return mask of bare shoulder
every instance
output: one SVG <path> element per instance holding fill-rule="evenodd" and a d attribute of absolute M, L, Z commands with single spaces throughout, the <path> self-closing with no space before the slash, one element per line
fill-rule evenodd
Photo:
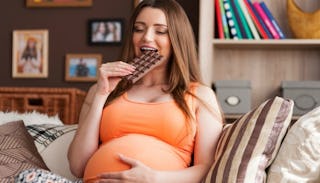
<path fill-rule="evenodd" d="M 196 93 L 195 93 L 197 97 L 198 97 L 202 100 L 210 102 L 208 101 L 213 100 L 216 102 L 216 97 L 215 93 L 212 88 L 211 88 L 207 86 L 202 84 L 198 84 L 196 88 Z"/>
<path fill-rule="evenodd" d="M 222 113 L 219 102 L 218 101 L 215 93 L 213 89 L 207 86 L 200 84 L 198 84 L 196 88 L 195 95 L 202 101 L 198 102 L 198 108 L 200 109 L 204 109 L 209 108 L 209 111 L 215 111 L 212 113 L 214 113 L 222 119 Z"/>

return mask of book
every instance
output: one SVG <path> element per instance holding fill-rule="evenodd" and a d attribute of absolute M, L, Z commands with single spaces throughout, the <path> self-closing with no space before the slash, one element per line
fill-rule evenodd
<path fill-rule="evenodd" d="M 262 26 L 260 21 L 259 21 L 257 16 L 256 15 L 256 14 L 252 8 L 253 8 L 250 4 L 249 0 L 243 0 L 243 1 L 247 8 L 249 14 L 255 26 L 258 33 L 261 37 L 263 39 L 267 39 L 269 38 L 266 31 L 264 30 L 263 26 Z"/>
<path fill-rule="evenodd" d="M 247 1 L 251 8 L 255 16 L 259 22 L 263 29 L 266 33 L 269 39 L 273 39 L 273 37 L 271 33 L 268 29 L 264 22 L 257 11 L 253 5 L 253 3 L 249 0 L 247 0 Z"/>
<path fill-rule="evenodd" d="M 216 20 L 218 32 L 218 36 L 220 39 L 224 39 L 224 33 L 222 21 L 222 16 L 220 6 L 219 0 L 215 0 L 215 10 Z"/>
<path fill-rule="evenodd" d="M 222 21 L 223 28 L 225 39 L 230 39 L 229 29 L 226 17 L 225 10 L 223 4 L 223 0 L 219 0 L 219 4 L 222 20 Z"/>
<path fill-rule="evenodd" d="M 258 32 L 248 11 L 247 7 L 244 2 L 244 0 L 235 0 L 239 2 L 238 3 L 240 7 L 247 22 L 249 28 L 250 28 L 252 35 L 254 39 L 260 40 L 260 37 Z"/>
<path fill-rule="evenodd" d="M 236 22 L 235 22 L 238 26 L 243 39 L 247 39 L 251 37 L 250 36 L 249 34 L 252 34 L 247 32 L 248 30 L 247 26 L 246 28 L 246 23 L 244 18 L 242 17 L 241 13 L 236 5 L 235 0 L 231 0 L 229 1 L 232 9 L 234 13 L 234 17 L 236 18 Z"/>
<path fill-rule="evenodd" d="M 271 33 L 274 39 L 280 39 L 280 37 L 278 33 L 268 17 L 262 8 L 259 2 L 253 2 L 253 5 L 264 22 L 266 26 Z"/>
<path fill-rule="evenodd" d="M 231 7 L 229 1 L 227 0 L 223 0 L 223 3 L 225 11 L 228 24 L 230 30 L 230 34 L 233 40 L 234 39 L 242 39 L 242 38 L 238 25 L 234 22 L 236 22 L 235 19 L 233 12 L 232 10 L 231 12 Z"/>
<path fill-rule="evenodd" d="M 279 26 L 278 22 L 277 22 L 272 14 L 265 3 L 263 1 L 259 3 L 261 4 L 260 5 L 261 7 L 264 11 L 267 16 L 271 21 L 271 22 L 278 33 L 281 39 L 285 39 L 285 34 L 284 36 L 283 32 Z"/>

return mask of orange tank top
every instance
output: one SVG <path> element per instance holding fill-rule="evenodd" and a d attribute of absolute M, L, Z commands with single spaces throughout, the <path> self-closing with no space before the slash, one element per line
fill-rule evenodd
<path fill-rule="evenodd" d="M 197 126 L 195 122 L 188 122 L 186 117 L 174 100 L 165 102 L 147 103 L 132 101 L 128 99 L 127 92 L 117 99 L 110 105 L 104 108 L 100 125 L 100 136 L 101 144 L 99 148 L 89 160 L 86 167 L 84 175 L 84 180 L 88 180 L 103 172 L 108 172 L 125 170 L 130 168 L 128 165 L 120 161 L 118 154 L 122 154 L 131 158 L 137 159 L 152 168 L 159 170 L 176 170 L 188 167 L 190 164 L 194 146 L 194 142 Z M 192 113 L 195 117 L 195 99 L 190 95 L 185 95 L 187 104 Z"/>

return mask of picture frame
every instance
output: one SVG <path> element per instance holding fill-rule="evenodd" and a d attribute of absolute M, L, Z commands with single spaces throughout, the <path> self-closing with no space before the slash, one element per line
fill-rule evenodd
<path fill-rule="evenodd" d="M 92 6 L 92 1 L 94 0 L 26 0 L 26 6 L 29 7 L 33 8 L 36 7 L 40 8 L 43 7 L 88 7 Z"/>
<path fill-rule="evenodd" d="M 122 42 L 123 38 L 124 24 L 122 19 L 90 19 L 88 22 L 88 41 L 89 45 L 120 45 Z"/>
<path fill-rule="evenodd" d="M 98 77 L 98 68 L 100 67 L 102 60 L 102 55 L 100 54 L 79 54 L 69 53 L 71 54 L 66 54 L 65 73 L 65 80 L 67 81 L 71 81 L 75 82 L 76 81 L 83 82 L 87 82 L 96 81 Z"/>
<path fill-rule="evenodd" d="M 48 37 L 49 31 L 45 29 L 36 29 L 34 30 L 14 30 L 13 32 L 12 65 L 12 78 L 48 78 Z"/>

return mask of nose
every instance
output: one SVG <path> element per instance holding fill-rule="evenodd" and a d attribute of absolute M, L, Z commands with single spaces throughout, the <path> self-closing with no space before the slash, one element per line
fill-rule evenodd
<path fill-rule="evenodd" d="M 147 30 L 144 35 L 143 38 L 143 39 L 145 42 L 149 42 L 153 40 L 154 38 L 154 33 L 152 29 L 150 28 L 148 29 Z"/>

